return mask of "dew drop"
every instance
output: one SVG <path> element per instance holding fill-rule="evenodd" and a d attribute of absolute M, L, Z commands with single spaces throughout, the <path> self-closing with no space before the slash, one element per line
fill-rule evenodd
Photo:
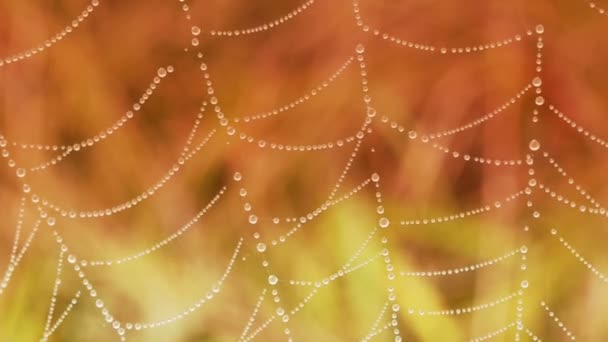
<path fill-rule="evenodd" d="M 356 47 L 356 51 L 358 54 L 362 54 L 365 50 L 365 48 L 362 44 L 358 44 Z"/>
<path fill-rule="evenodd" d="M 240 181 L 242 178 L 241 174 L 239 173 L 241 172 L 235 172 L 233 176 L 233 179 L 236 181 Z"/>
<path fill-rule="evenodd" d="M 266 244 L 259 242 L 261 243 L 258 243 L 256 248 L 258 252 L 262 253 L 263 252 L 266 250 Z"/>
<path fill-rule="evenodd" d="M 166 76 L 167 74 L 167 70 L 163 67 L 162 67 L 157 70 L 157 75 L 162 78 Z"/>
<path fill-rule="evenodd" d="M 390 221 L 385 217 L 383 217 L 379 219 L 379 224 L 381 228 L 386 228 L 390 225 Z"/>
<path fill-rule="evenodd" d="M 532 151 L 538 151 L 540 148 L 540 143 L 535 139 L 534 139 L 530 141 L 529 145 L 529 149 Z"/>
<path fill-rule="evenodd" d="M 73 255 L 69 255 L 67 259 L 69 263 L 74 264 L 76 261 L 76 257 Z"/>
<path fill-rule="evenodd" d="M 21 178 L 25 177 L 26 173 L 26 170 L 22 168 L 20 168 L 16 170 L 16 173 L 17 177 Z"/>
<path fill-rule="evenodd" d="M 544 26 L 542 25 L 537 25 L 536 28 L 536 33 L 540 34 L 544 33 Z"/>
<path fill-rule="evenodd" d="M 371 180 L 374 182 L 378 182 L 380 180 L 380 176 L 376 173 L 374 173 L 373 175 L 372 173 Z"/>
<path fill-rule="evenodd" d="M 268 283 L 271 285 L 276 285 L 278 282 L 278 277 L 274 275 L 270 275 L 268 278 Z"/>
<path fill-rule="evenodd" d="M 545 101 L 543 97 L 541 96 L 537 96 L 535 100 L 535 104 L 539 106 L 543 105 Z"/>
<path fill-rule="evenodd" d="M 528 281 L 525 280 L 521 282 L 521 287 L 523 288 L 527 288 L 529 284 Z"/>
<path fill-rule="evenodd" d="M 197 36 L 201 33 L 201 29 L 197 26 L 192 26 L 191 31 L 192 34 L 196 36 Z"/>
<path fill-rule="evenodd" d="M 367 116 L 370 117 L 370 118 L 375 116 L 376 114 L 377 113 L 375 109 L 371 107 L 368 107 L 367 112 Z"/>
<path fill-rule="evenodd" d="M 542 81 L 540 77 L 535 77 L 532 82 L 532 84 L 536 87 L 538 87 L 542 85 Z"/>
<path fill-rule="evenodd" d="M 250 224 L 256 224 L 258 221 L 258 217 L 255 215 L 250 215 L 248 220 Z"/>

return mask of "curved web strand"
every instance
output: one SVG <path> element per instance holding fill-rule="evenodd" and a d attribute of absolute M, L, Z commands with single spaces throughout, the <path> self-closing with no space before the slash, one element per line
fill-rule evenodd
<path fill-rule="evenodd" d="M 608 283 L 608 276 L 601 272 L 591 263 L 585 258 L 567 241 L 566 241 L 564 237 L 556 235 L 558 234 L 557 229 L 551 229 L 551 235 L 557 238 L 562 246 L 567 250 L 581 263 L 597 278 L 604 283 Z"/>
<path fill-rule="evenodd" d="M 94 11 L 95 8 L 100 4 L 100 0 L 91 0 L 90 4 L 75 18 L 71 22 L 58 32 L 43 43 L 37 46 L 15 54 L 2 58 L 0 56 L 0 67 L 6 66 L 13 63 L 19 62 L 46 51 L 59 42 L 67 37 L 71 33 L 75 31 Z"/>
<path fill-rule="evenodd" d="M 220 279 L 207 294 L 197 301 L 181 312 L 168 318 L 152 322 L 138 322 L 134 323 L 128 322 L 124 324 L 124 325 L 127 330 L 138 329 L 141 325 L 141 329 L 154 328 L 165 325 L 170 324 L 182 319 L 192 313 L 201 308 L 206 303 L 211 300 L 221 292 L 223 284 L 231 272 L 242 247 L 243 243 L 243 238 L 240 238 L 234 250 L 227 266 L 225 269 L 223 274 Z"/>
<path fill-rule="evenodd" d="M 473 306 L 452 309 L 442 310 L 418 310 L 411 308 L 407 310 L 410 315 L 429 316 L 444 316 L 468 314 L 489 309 L 505 303 L 512 300 L 517 297 L 521 295 L 519 292 L 514 292 L 510 294 L 499 298 L 490 302 Z"/>
<path fill-rule="evenodd" d="M 431 142 L 430 136 L 426 136 L 419 137 L 415 131 L 406 132 L 405 128 L 394 123 L 395 124 L 391 124 L 391 128 L 402 134 L 407 134 L 408 138 L 413 141 L 419 141 L 424 144 L 429 144 L 433 148 L 451 156 L 456 159 L 461 159 L 467 162 L 472 162 L 484 165 L 501 166 L 521 166 L 525 164 L 529 164 L 533 161 L 530 156 L 526 156 L 525 163 L 523 159 L 501 159 L 473 156 L 472 155 L 453 150 L 437 143 Z M 384 116 L 380 120 L 385 124 L 389 122 L 388 117 Z"/>
<path fill-rule="evenodd" d="M 433 148 L 451 156 L 456 159 L 461 159 L 466 162 L 471 162 L 480 164 L 485 165 L 498 166 L 496 167 L 507 166 L 513 166 L 517 167 L 526 164 L 523 159 L 501 159 L 484 157 L 474 156 L 454 150 L 450 150 L 450 148 L 444 146 L 433 142 L 430 146 Z M 423 139 L 422 141 L 424 144 L 425 142 Z M 529 158 L 526 160 L 530 160 Z"/>
<path fill-rule="evenodd" d="M 389 322 L 380 327 L 377 328 L 371 331 L 362 339 L 361 338 L 361 342 L 365 342 L 369 341 L 386 331 L 393 327 L 393 326 L 392 322 Z"/>
<path fill-rule="evenodd" d="M 288 13 L 276 19 L 270 20 L 265 23 L 255 26 L 241 29 L 219 30 L 214 29 L 212 30 L 208 29 L 201 31 L 212 36 L 231 37 L 237 37 L 239 36 L 265 32 L 276 28 L 300 15 L 312 6 L 315 2 L 315 0 L 307 0 Z M 201 30 L 197 28 L 198 29 L 194 29 L 193 34 L 200 34 Z"/>
<path fill-rule="evenodd" d="M 430 140 L 437 139 L 462 133 L 477 126 L 478 126 L 498 117 L 503 112 L 511 106 L 521 100 L 524 96 L 532 87 L 532 83 L 529 83 L 503 104 L 476 119 L 460 125 L 454 128 L 441 130 L 442 131 L 420 133 L 414 130 L 411 130 L 406 133 L 413 139 L 419 135 L 426 137 Z M 405 127 L 394 120 L 389 119 L 387 116 L 383 116 L 380 121 L 403 134 L 406 130 Z"/>
<path fill-rule="evenodd" d="M 552 321 L 560 327 L 563 333 L 571 340 L 576 340 L 576 337 L 572 332 L 555 314 L 548 306 L 544 301 L 540 301 L 540 306 L 544 309 L 545 309 L 547 316 L 549 316 L 550 320 Z"/>
<path fill-rule="evenodd" d="M 42 220 L 37 220 L 34 224 L 29 236 L 25 240 L 19 249 L 19 242 L 23 224 L 25 209 L 24 197 L 21 199 L 18 217 L 15 230 L 15 234 L 8 265 L 0 281 L 0 297 L 4 292 L 10 282 L 14 273 L 28 250 L 39 229 Z"/>
<path fill-rule="evenodd" d="M 93 136 L 85 139 L 80 142 L 76 142 L 68 145 L 52 145 L 25 143 L 11 142 L 12 147 L 24 149 L 33 149 L 51 151 L 61 151 L 60 153 L 45 162 L 29 168 L 31 172 L 42 171 L 58 164 L 71 154 L 87 149 L 105 140 L 116 133 L 130 121 L 141 110 L 143 105 L 151 98 L 157 88 L 165 77 L 169 74 L 173 73 L 175 67 L 171 66 L 166 67 L 162 67 L 157 70 L 157 75 L 142 94 L 138 102 L 134 103 L 131 110 L 129 110 L 110 126 Z"/>
<path fill-rule="evenodd" d="M 60 249 L 57 265 L 56 274 L 54 285 L 50 302 L 45 326 L 44 331 L 44 336 L 48 337 L 50 327 L 54 312 L 57 298 L 58 291 L 61 284 L 61 275 L 63 267 L 64 255 L 65 251 L 62 249 Z"/>
<path fill-rule="evenodd" d="M 487 204 L 474 209 L 469 210 L 447 216 L 446 215 L 427 218 L 421 218 L 405 220 L 401 220 L 400 224 L 404 226 L 413 225 L 424 225 L 445 223 L 462 219 L 494 210 L 498 210 L 502 208 L 505 203 L 513 202 L 521 196 L 531 194 L 531 188 L 527 188 L 516 192 L 508 196 L 502 201 L 496 201 L 492 204 Z"/>
<path fill-rule="evenodd" d="M 97 266 L 108 266 L 130 262 L 134 261 L 148 255 L 161 249 L 173 242 L 184 234 L 203 218 L 208 211 L 216 204 L 226 191 L 227 187 L 223 187 L 211 200 L 208 204 L 204 207 L 193 217 L 186 223 L 169 236 L 159 241 L 153 245 L 139 252 L 135 253 L 120 258 L 109 260 L 89 260 L 81 259 L 81 266 L 85 267 L 90 266 L 92 267 Z"/>
<path fill-rule="evenodd" d="M 321 279 L 312 281 L 310 280 L 290 280 L 286 281 L 291 285 L 296 286 L 304 286 L 308 287 L 312 286 L 319 287 L 323 285 L 328 285 L 332 282 L 347 275 L 352 272 L 360 269 L 364 268 L 369 265 L 374 261 L 380 258 L 382 255 L 379 253 L 374 256 L 363 261 L 356 265 L 351 267 L 347 267 L 346 264 L 328 276 Z"/>
<path fill-rule="evenodd" d="M 170 324 L 182 319 L 193 313 L 202 307 L 207 302 L 211 300 L 220 293 L 224 283 L 232 271 L 243 244 L 244 239 L 240 237 L 229 261 L 220 278 L 204 296 L 180 313 L 158 321 L 150 322 L 124 322 L 120 321 L 113 316 L 101 297 L 99 296 L 92 283 L 87 279 L 86 275 L 80 265 L 79 258 L 72 254 L 68 254 L 67 261 L 81 279 L 83 285 L 90 293 L 92 298 L 97 298 L 95 301 L 95 306 L 100 312 L 106 322 L 110 323 L 110 326 L 120 338 L 121 341 L 126 341 L 126 331 L 154 328 Z M 59 233 L 55 230 L 52 230 L 57 242 L 60 247 L 65 253 L 69 253 L 70 250 Z"/>
<path fill-rule="evenodd" d="M 247 115 L 240 118 L 238 117 L 231 119 L 235 123 L 249 123 L 255 121 L 269 118 L 289 111 L 307 102 L 315 97 L 331 86 L 343 73 L 351 64 L 355 57 L 350 56 L 336 71 L 325 80 L 311 90 L 306 94 L 302 95 L 296 99 L 287 104 L 282 105 L 274 109 L 259 113 Z"/>
<path fill-rule="evenodd" d="M 369 264 L 372 261 L 367 261 L 351 268 L 347 269 L 342 276 L 339 276 L 334 279 L 330 281 L 322 281 L 316 282 L 313 288 L 305 298 L 296 305 L 289 312 L 292 317 L 302 310 L 309 302 L 318 292 L 321 288 L 329 286 L 335 280 L 347 274 L 362 268 Z M 263 323 L 253 331 L 250 335 L 243 339 L 243 341 L 249 341 L 253 340 L 256 336 L 268 327 L 277 317 L 277 316 L 273 314 Z M 371 259 L 374 260 L 380 256 L 377 256 Z"/>
<path fill-rule="evenodd" d="M 537 186 L 540 192 L 545 194 L 555 201 L 562 204 L 571 209 L 577 210 L 582 213 L 585 213 L 594 215 L 598 215 L 601 217 L 608 217 L 608 210 L 601 208 L 590 208 L 582 204 L 576 202 L 557 192 L 553 190 L 548 186 L 544 184 L 539 182 Z"/>
<path fill-rule="evenodd" d="M 269 246 L 276 246 L 284 243 L 292 236 L 296 233 L 307 223 L 312 222 L 308 218 L 304 218 L 289 230 L 277 238 L 271 240 L 266 243 Z M 359 192 L 367 186 L 372 181 L 368 178 L 360 184 L 354 188 L 341 199 L 346 200 Z M 313 213 L 313 219 L 318 216 L 329 208 L 331 206 L 325 206 L 323 210 Z"/>
<path fill-rule="evenodd" d="M 361 139 L 365 136 L 367 128 L 371 123 L 372 121 L 370 117 L 366 116 L 360 128 L 353 134 L 343 138 L 327 142 L 314 144 L 285 144 L 274 142 L 268 142 L 266 139 L 258 138 L 244 132 L 239 132 L 235 127 L 226 125 L 226 122 L 219 112 L 218 114 L 218 118 L 222 126 L 225 126 L 228 136 L 235 136 L 242 141 L 246 142 L 260 149 L 268 148 L 272 150 L 291 152 L 312 152 L 344 147 L 345 145 Z"/>
<path fill-rule="evenodd" d="M 529 329 L 527 328 L 525 328 L 525 331 L 527 335 L 531 338 L 532 338 L 533 341 L 538 342 L 542 342 L 542 340 L 535 334 Z"/>
<path fill-rule="evenodd" d="M 267 292 L 267 288 L 264 288 L 256 303 L 252 312 L 249 317 L 245 326 L 240 336 L 239 341 L 244 341 L 251 327 L 255 321 L 261 305 L 265 297 Z"/>
<path fill-rule="evenodd" d="M 608 13 L 605 8 L 597 4 L 597 2 L 593 1 L 585 0 L 585 1 L 588 5 L 589 8 L 593 10 L 597 13 L 601 15 L 608 15 Z"/>
<path fill-rule="evenodd" d="M 191 151 L 184 157 L 180 157 L 160 180 L 136 197 L 110 207 L 85 211 L 71 208 L 64 208 L 46 200 L 41 198 L 37 195 L 32 195 L 32 199 L 36 202 L 41 202 L 42 206 L 54 211 L 63 217 L 67 217 L 72 219 L 79 218 L 85 218 L 109 216 L 131 208 L 150 198 L 173 178 L 183 167 L 187 162 L 191 159 L 208 143 L 215 133 L 215 128 Z"/>
<path fill-rule="evenodd" d="M 274 224 L 279 224 L 282 220 L 286 223 L 297 223 L 304 224 L 309 221 L 313 220 L 316 216 L 348 199 L 360 190 L 359 187 L 354 187 L 342 196 L 323 202 L 320 206 L 305 214 L 298 217 L 290 217 L 282 219 L 278 217 L 271 218 Z M 243 201 L 243 209 L 247 212 L 251 212 L 249 219 L 251 224 L 256 224 L 261 221 L 266 221 L 270 219 L 253 214 L 251 203 L 247 201 L 248 192 L 244 187 L 240 191 L 240 195 Z M 369 183 L 369 179 L 363 181 L 360 185 L 365 186 Z"/>
<path fill-rule="evenodd" d="M 599 137 L 595 134 L 592 133 L 581 125 L 577 123 L 565 114 L 557 109 L 554 105 L 549 105 L 550 111 L 556 115 L 560 119 L 577 132 L 589 140 L 605 148 L 608 148 L 608 141 L 604 139 Z"/>
<path fill-rule="evenodd" d="M 388 307 L 389 302 L 388 301 L 383 304 L 383 305 L 379 313 L 372 326 L 369 330 L 365 337 L 361 341 L 365 341 L 369 340 L 378 329 L 379 326 L 382 319 L 385 315 L 385 313 Z"/>
<path fill-rule="evenodd" d="M 568 185 L 575 188 L 578 193 L 582 196 L 594 207 L 600 209 L 605 209 L 594 197 L 589 194 L 589 192 L 584 189 L 578 184 L 575 182 L 574 178 L 570 177 L 564 169 L 555 159 L 550 156 L 548 152 L 543 152 L 542 155 L 547 161 L 555 170 L 557 172 L 563 177 L 567 180 Z"/>
<path fill-rule="evenodd" d="M 525 33 L 518 33 L 506 38 L 487 43 L 474 44 L 458 47 L 452 47 L 438 46 L 428 43 L 412 42 L 379 30 L 369 25 L 364 21 L 359 4 L 360 0 L 353 0 L 353 8 L 355 20 L 357 25 L 362 31 L 371 35 L 393 43 L 400 46 L 430 53 L 439 53 L 443 55 L 448 54 L 457 54 L 483 52 L 488 50 L 492 50 L 509 46 L 522 41 L 524 37 L 533 35 L 533 31 L 530 29 L 525 30 Z"/>
<path fill-rule="evenodd" d="M 400 272 L 400 276 L 417 277 L 437 277 L 458 275 L 464 273 L 475 272 L 481 269 L 497 265 L 508 260 L 521 253 L 525 255 L 527 252 L 527 247 L 523 246 L 522 247 L 511 251 L 497 257 L 479 262 L 479 263 L 447 269 L 430 271 L 418 271 Z"/>
<path fill-rule="evenodd" d="M 55 332 L 61 325 L 69 315 L 73 308 L 78 302 L 81 295 L 81 291 L 79 289 L 74 295 L 64 310 L 59 316 L 55 322 L 43 336 L 41 339 L 41 342 L 47 342 L 49 337 L 51 337 Z"/>

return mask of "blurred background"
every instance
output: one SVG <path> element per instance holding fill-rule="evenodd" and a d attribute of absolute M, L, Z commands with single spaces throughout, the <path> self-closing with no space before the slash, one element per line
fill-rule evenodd
<path fill-rule="evenodd" d="M 306 10 L 276 28 L 245 36 L 213 36 L 207 32 L 252 27 L 275 20 L 301 5 L 301 0 L 102 1 L 78 28 L 47 50 L 21 62 L 0 65 L 0 131 L 10 142 L 72 146 L 110 127 L 136 104 L 161 67 L 174 67 L 132 119 L 103 141 L 73 154 L 41 172 L 28 172 L 25 179 L 35 193 L 62 207 L 88 211 L 112 206 L 134 198 L 160 180 L 177 160 L 203 102 L 209 98 L 196 53 L 201 51 L 222 109 L 229 120 L 279 109 L 322 84 L 352 56 L 358 43 L 364 44 L 370 95 L 379 117 L 383 115 L 420 134 L 451 129 L 499 108 L 530 82 L 535 74 L 536 36 L 505 47 L 475 54 L 436 54 L 405 48 L 359 30 L 350 0 L 318 0 Z M 208 293 L 221 277 L 241 236 L 245 243 L 220 293 L 195 312 L 170 325 L 126 333 L 130 341 L 233 341 L 239 338 L 271 273 L 278 275 L 281 305 L 266 295 L 251 331 L 275 314 L 278 305 L 293 309 L 313 288 L 290 285 L 288 279 L 318 281 L 336 272 L 354 255 L 378 222 L 373 184 L 315 217 L 284 243 L 263 253 L 271 267 L 263 269 L 253 234 L 275 240 L 296 225 L 292 222 L 273 223 L 273 217 L 298 218 L 320 206 L 329 196 L 356 144 L 321 151 L 291 152 L 259 148 L 221 130 L 155 195 L 133 208 L 105 218 L 58 218 L 55 227 L 79 259 L 112 260 L 143 251 L 187 224 L 225 185 L 226 192 L 189 231 L 156 252 L 121 266 L 87 268 L 87 276 L 116 318 L 124 322 L 154 322 L 179 314 Z M 510 324 L 523 311 L 523 325 L 545 341 L 569 340 L 539 304 L 543 300 L 581 341 L 608 341 L 603 315 L 608 305 L 607 284 L 596 277 L 549 233 L 554 228 L 600 271 L 608 272 L 606 218 L 569 208 L 538 191 L 505 203 L 504 198 L 527 187 L 530 166 L 496 166 L 467 162 L 409 138 L 377 120 L 361 144 L 336 198 L 349 192 L 375 172 L 379 173 L 384 209 L 392 225 L 374 236 L 353 265 L 376 255 L 383 248 L 379 239 L 386 235 L 396 273 L 453 269 L 490 260 L 526 245 L 526 261 L 518 254 L 494 266 L 453 276 L 423 277 L 397 276 L 393 284 L 399 305 L 398 328 L 405 341 L 461 341 L 483 336 Z M 607 151 L 564 123 L 546 107 L 551 103 L 599 137 L 607 137 L 608 19 L 581 0 L 545 1 L 383 1 L 359 0 L 364 19 L 372 26 L 403 39 L 439 46 L 465 46 L 502 40 L 543 24 L 543 95 L 546 101 L 533 123 L 534 97 L 532 90 L 490 122 L 436 141 L 458 152 L 491 159 L 525 159 L 530 139 L 537 139 L 575 181 L 601 203 L 608 203 L 605 176 Z M 288 326 L 295 341 L 358 341 L 367 335 L 387 299 L 387 277 L 383 259 L 375 259 L 369 265 L 325 285 L 286 325 L 276 319 L 255 337 L 263 342 L 285 340 L 284 328 Z M 354 134 L 366 115 L 357 63 L 353 62 L 325 89 L 297 107 L 266 119 L 234 124 L 237 130 L 270 142 L 299 145 L 326 143 Z M 50 227 L 43 225 L 0 299 L 0 341 L 34 341 L 42 338 L 59 252 Z M 58 0 L 39 2 L 0 0 L 0 55 L 2 59 L 43 43 L 91 5 L 85 1 Z M 109 341 L 118 337 L 85 293 L 50 341 Z M 0 273 L 8 266 L 23 184 L 11 167 L 0 167 Z M 536 180 L 582 205 L 586 200 L 542 157 L 533 165 Z M 516 300 L 469 314 L 433 316 L 408 313 L 478 306 L 520 290 L 522 280 L 528 281 L 519 308 Z M 65 265 L 57 300 L 57 316 L 82 286 L 77 274 Z M 27 168 L 49 161 L 58 152 L 9 147 L 16 163 Z M 487 206 L 493 210 L 447 223 L 401 226 L 400 220 L 447 216 Z M 194 144 L 218 126 L 214 112 L 205 112 Z M 250 225 L 238 190 L 243 186 L 259 222 Z M 21 241 L 28 235 L 38 214 L 28 200 Z M 513 327 L 492 339 L 513 340 L 518 330 Z M 202 29 L 197 46 L 191 46 L 193 24 Z M 390 328 L 374 338 L 380 341 L 395 340 Z M 233 181 L 234 171 L 243 174 L 240 184 Z M 379 326 L 390 321 L 390 306 Z M 525 331 L 519 331 L 520 340 L 532 340 Z"/>

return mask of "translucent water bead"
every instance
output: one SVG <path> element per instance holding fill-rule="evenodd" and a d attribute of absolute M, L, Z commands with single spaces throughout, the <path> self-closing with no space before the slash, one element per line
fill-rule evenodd
<path fill-rule="evenodd" d="M 539 142 L 535 139 L 534 139 L 530 141 L 529 145 L 529 149 L 534 152 L 539 150 L 541 146 Z"/>

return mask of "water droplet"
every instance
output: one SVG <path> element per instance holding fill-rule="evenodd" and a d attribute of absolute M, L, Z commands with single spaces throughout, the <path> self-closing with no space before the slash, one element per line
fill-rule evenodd
<path fill-rule="evenodd" d="M 529 149 L 532 151 L 538 151 L 540 148 L 540 143 L 535 139 L 534 139 L 530 141 L 529 145 Z"/>
<path fill-rule="evenodd" d="M 378 182 L 380 180 L 380 176 L 376 173 L 374 173 L 373 175 L 372 173 L 371 180 L 374 182 Z"/>
<path fill-rule="evenodd" d="M 375 109 L 371 107 L 368 107 L 367 112 L 367 116 L 370 117 L 374 117 L 376 114 L 377 113 Z"/>
<path fill-rule="evenodd" d="M 356 47 L 356 52 L 359 54 L 363 53 L 365 51 L 365 47 L 361 44 L 358 44 Z"/>
<path fill-rule="evenodd" d="M 233 176 L 233 179 L 236 181 L 240 181 L 242 178 L 241 174 L 239 173 L 241 172 L 235 172 Z"/>
<path fill-rule="evenodd" d="M 16 173 L 17 177 L 21 178 L 25 177 L 26 173 L 26 170 L 22 168 L 20 168 L 16 170 Z"/>
<path fill-rule="evenodd" d="M 538 96 L 537 98 L 536 96 L 535 103 L 538 107 L 539 106 L 543 105 L 545 101 L 543 97 L 542 96 Z"/>
<path fill-rule="evenodd" d="M 413 131 L 409 131 L 408 133 L 408 137 L 411 139 L 415 139 L 417 136 L 417 132 L 412 130 Z"/>
<path fill-rule="evenodd" d="M 49 217 L 47 220 L 48 227 L 49 226 L 54 226 L 56 222 L 56 219 L 53 217 Z"/>
<path fill-rule="evenodd" d="M 544 26 L 542 25 L 537 25 L 536 27 L 536 31 L 539 35 L 540 34 L 544 33 Z"/>
<path fill-rule="evenodd" d="M 67 259 L 69 263 L 74 264 L 76 261 L 76 257 L 73 255 L 69 255 Z"/>
<path fill-rule="evenodd" d="M 270 275 L 268 278 L 268 281 L 270 285 L 276 285 L 278 282 L 278 277 L 274 275 Z"/>
<path fill-rule="evenodd" d="M 157 75 L 162 78 L 166 76 L 167 74 L 167 70 L 163 67 L 162 67 L 157 70 Z"/>
<path fill-rule="evenodd" d="M 192 34 L 196 36 L 197 36 L 201 33 L 201 29 L 197 26 L 192 26 L 191 31 Z"/>
<path fill-rule="evenodd" d="M 542 81 L 540 77 L 535 77 L 532 82 L 532 84 L 536 87 L 538 87 L 542 85 Z"/>
<path fill-rule="evenodd" d="M 525 280 L 521 282 L 521 287 L 523 288 L 527 288 L 529 284 L 528 281 Z"/>
<path fill-rule="evenodd" d="M 258 221 L 258 217 L 255 215 L 250 215 L 248 220 L 250 224 L 256 224 Z"/>
<path fill-rule="evenodd" d="M 265 251 L 266 249 L 266 244 L 260 242 L 260 243 L 257 244 L 257 248 L 256 246 L 258 252 L 260 252 L 260 253 Z"/>
<path fill-rule="evenodd" d="M 386 228 L 390 225 L 390 221 L 385 217 L 383 217 L 379 219 L 379 224 L 381 228 Z"/>

